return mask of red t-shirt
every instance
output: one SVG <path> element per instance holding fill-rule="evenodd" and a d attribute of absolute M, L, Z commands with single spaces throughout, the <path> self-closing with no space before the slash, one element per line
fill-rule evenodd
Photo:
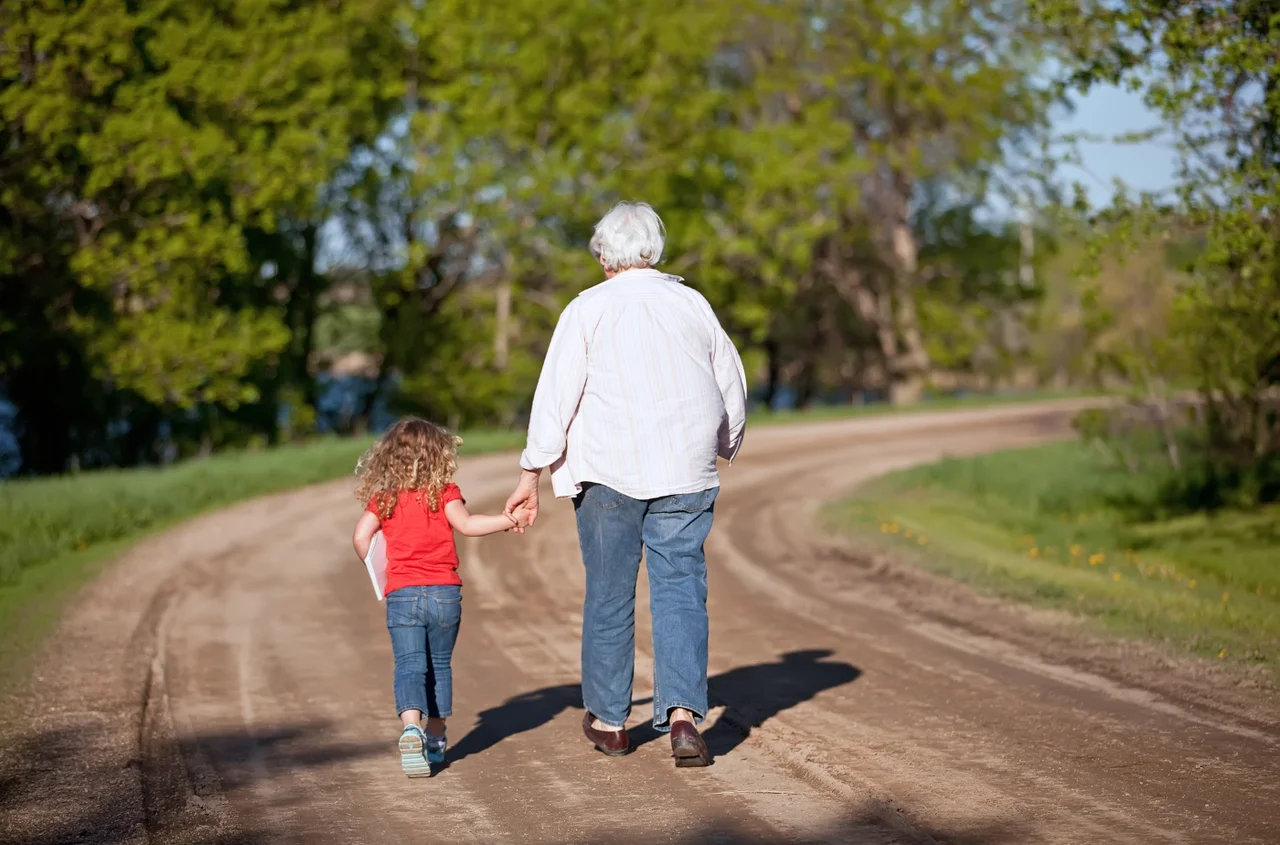
<path fill-rule="evenodd" d="M 391 517 L 380 522 L 386 545 L 387 571 L 386 596 L 405 586 L 462 585 L 457 572 L 459 562 L 452 528 L 444 513 L 445 504 L 455 500 L 465 501 L 457 485 L 449 484 L 441 492 L 438 511 L 432 512 L 424 495 L 410 491 L 401 492 Z M 369 512 L 377 514 L 376 500 L 367 507 Z"/>

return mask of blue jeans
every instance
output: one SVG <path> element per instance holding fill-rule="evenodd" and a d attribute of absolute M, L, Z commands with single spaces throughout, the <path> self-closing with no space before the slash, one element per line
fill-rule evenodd
<path fill-rule="evenodd" d="M 712 526 L 714 502 L 719 489 L 647 500 L 636 500 L 603 485 L 588 484 L 574 502 L 586 578 L 582 649 L 582 687 L 585 707 L 606 726 L 623 727 L 631 709 L 634 668 L 634 618 L 636 585 L 642 550 L 646 551 L 653 633 L 654 673 L 653 724 L 660 732 L 669 730 L 668 714 L 673 707 L 691 710 L 700 722 L 707 712 L 708 621 L 706 561 L 703 546 Z"/>
<path fill-rule="evenodd" d="M 408 710 L 419 710 L 431 717 L 451 716 L 452 702 L 451 657 L 458 634 L 461 617 L 461 587 L 454 585 L 404 587 L 386 596 L 386 618 L 395 660 L 394 690 L 398 714 Z"/>

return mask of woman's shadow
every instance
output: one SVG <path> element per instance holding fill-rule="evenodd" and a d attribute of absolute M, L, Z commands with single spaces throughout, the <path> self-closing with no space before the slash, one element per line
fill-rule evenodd
<path fill-rule="evenodd" d="M 860 677 L 862 671 L 849 663 L 827 660 L 833 653 L 829 648 L 785 652 L 776 661 L 735 668 L 708 679 L 709 706 L 725 708 L 713 726 L 703 734 L 713 758 L 727 754 L 735 749 L 757 728 L 770 718 L 814 697 L 821 692 L 851 683 Z M 642 745 L 662 736 L 649 723 L 631 729 L 633 745 Z M 638 705 L 651 704 L 651 699 L 634 702 Z"/>
<path fill-rule="evenodd" d="M 723 706 L 727 709 L 704 735 L 713 756 L 726 755 L 743 742 L 752 731 L 773 716 L 812 698 L 821 692 L 851 683 L 862 674 L 858 668 L 846 662 L 827 660 L 833 652 L 827 648 L 784 653 L 775 661 L 736 668 L 709 678 L 709 699 L 712 707 Z M 475 727 L 449 752 L 448 763 L 454 763 L 490 748 L 503 740 L 546 724 L 565 710 L 582 708 L 581 690 L 578 684 L 565 684 L 542 689 L 511 698 L 499 706 L 482 711 Z M 630 729 L 632 744 L 638 746 L 656 739 L 661 735 L 647 723 Z M 651 698 L 632 702 L 636 706 L 651 704 Z"/>

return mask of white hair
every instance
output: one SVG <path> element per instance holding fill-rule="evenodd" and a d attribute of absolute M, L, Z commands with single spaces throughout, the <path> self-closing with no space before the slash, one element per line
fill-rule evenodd
<path fill-rule="evenodd" d="M 661 258 L 665 244 L 665 224 L 651 206 L 642 202 L 619 202 L 596 225 L 589 243 L 590 252 L 607 270 L 615 272 L 631 268 L 646 268 L 657 264 Z"/>

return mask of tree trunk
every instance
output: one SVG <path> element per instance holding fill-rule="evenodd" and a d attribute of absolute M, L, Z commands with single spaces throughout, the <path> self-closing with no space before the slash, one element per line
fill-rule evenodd
<path fill-rule="evenodd" d="M 767 411 L 773 412 L 778 390 L 781 364 L 780 359 L 781 353 L 779 344 L 775 337 L 771 336 L 764 341 L 764 347 L 767 357 L 767 378 L 764 395 L 764 404 Z"/>
<path fill-rule="evenodd" d="M 509 281 L 503 281 L 498 287 L 496 297 L 495 312 L 494 367 L 501 372 L 507 368 L 509 355 L 510 323 L 512 299 L 512 288 Z"/>
<path fill-rule="evenodd" d="M 318 317 L 321 279 L 316 271 L 317 229 L 316 224 L 309 224 L 304 231 L 304 252 L 299 285 L 304 296 L 297 331 L 295 377 L 301 381 L 303 402 L 314 410 L 317 400 L 316 380 L 309 371 L 310 359 L 314 350 L 315 325 Z"/>
<path fill-rule="evenodd" d="M 816 390 L 816 368 L 812 354 L 807 354 L 803 364 L 797 382 L 795 408 L 800 409 L 806 409 L 810 407 L 813 401 Z"/>
<path fill-rule="evenodd" d="M 895 404 L 914 404 L 920 400 L 929 370 L 929 359 L 924 345 L 914 298 L 917 272 L 917 245 L 909 224 L 907 203 L 908 191 L 901 191 L 892 234 L 892 245 L 896 267 L 893 282 L 894 320 L 898 343 L 895 357 L 891 364 L 891 401 Z"/>

